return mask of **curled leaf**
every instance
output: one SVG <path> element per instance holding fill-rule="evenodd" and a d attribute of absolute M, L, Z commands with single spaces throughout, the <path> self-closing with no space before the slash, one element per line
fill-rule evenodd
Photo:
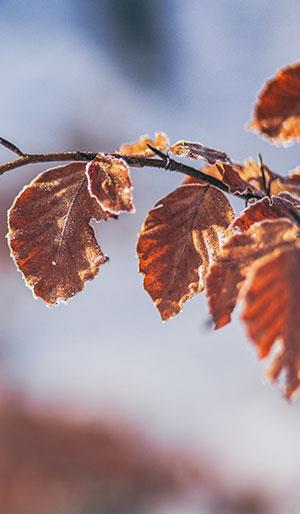
<path fill-rule="evenodd" d="M 197 160 L 200 159 L 205 159 L 210 164 L 214 164 L 218 161 L 225 163 L 231 163 L 231 161 L 227 154 L 224 152 L 207 147 L 197 142 L 183 141 L 179 141 L 170 147 L 170 151 L 174 154 L 178 156 L 188 157 L 188 158 Z"/>
<path fill-rule="evenodd" d="M 270 198 L 266 197 L 247 207 L 234 222 L 232 226 L 244 232 L 255 223 L 269 219 L 287 218 L 292 222 L 300 226 L 300 200 L 293 196 L 287 193 L 281 193 L 277 196 L 274 196 Z"/>
<path fill-rule="evenodd" d="M 272 194 L 276 194 L 279 192 L 288 192 L 300 198 L 300 170 L 296 169 L 289 173 L 288 177 L 277 177 L 272 183 Z M 274 189 L 277 188 L 277 191 Z"/>
<path fill-rule="evenodd" d="M 217 255 L 227 234 L 227 228 L 235 216 L 225 194 L 213 187 L 204 186 L 198 183 L 193 183 L 189 185 L 183 185 L 158 202 L 148 214 L 142 228 L 138 239 L 137 250 L 139 261 L 139 271 L 144 274 L 144 287 L 150 295 L 164 320 L 176 315 L 181 309 L 185 301 L 199 292 L 203 289 L 208 266 Z"/>
<path fill-rule="evenodd" d="M 103 211 L 97 201 L 90 196 L 87 186 L 87 178 L 85 172 L 86 162 L 72 162 L 63 166 L 56 167 L 42 173 L 23 189 L 14 202 L 8 213 L 8 222 L 9 226 L 8 239 L 12 255 L 28 286 L 32 288 L 35 296 L 40 297 L 48 304 L 53 304 L 69 299 L 76 293 L 82 290 L 86 281 L 93 278 L 97 273 L 101 265 L 109 259 L 102 252 L 96 240 L 94 231 L 89 224 L 92 218 L 98 221 L 107 219 L 110 215 Z"/>
<path fill-rule="evenodd" d="M 297 169 L 293 171 L 286 177 L 272 171 L 264 164 L 264 171 L 270 195 L 277 195 L 282 192 L 288 192 L 296 196 L 300 196 L 300 177 L 299 170 Z M 265 193 L 262 173 L 259 165 L 250 159 L 248 159 L 242 167 L 241 165 L 239 173 L 241 177 L 257 189 Z"/>
<path fill-rule="evenodd" d="M 272 142 L 284 144 L 293 142 L 300 138 L 300 62 L 291 66 L 284 68 L 277 73 L 276 76 L 267 81 L 265 86 L 259 95 L 254 111 L 253 117 L 249 128 L 269 138 Z"/>
<path fill-rule="evenodd" d="M 168 149 L 169 143 L 168 137 L 163 133 L 156 133 L 154 139 L 150 139 L 147 135 L 142 136 L 136 141 L 134 143 L 122 144 L 119 150 L 119 153 L 130 156 L 151 157 L 155 156 L 154 152 L 147 146 L 150 145 L 154 147 L 163 152 Z"/>
<path fill-rule="evenodd" d="M 299 243 L 285 249 L 278 250 L 271 256 L 266 257 L 255 267 L 245 295 L 245 305 L 243 317 L 249 335 L 256 345 L 260 358 L 266 357 L 270 352 L 276 341 L 280 341 L 280 349 L 273 357 L 273 362 L 267 374 L 272 381 L 277 381 L 282 371 L 286 371 L 286 380 L 285 395 L 288 399 L 292 397 L 300 387 L 300 318 L 299 314 L 300 308 L 300 247 Z"/>
<path fill-rule="evenodd" d="M 96 158 L 87 165 L 86 172 L 88 179 L 88 188 L 91 196 L 97 200 L 102 209 L 116 215 L 125 211 L 130 212 L 134 212 L 132 192 L 132 184 L 128 166 L 124 160 L 111 156 L 107 156 L 103 154 L 98 154 Z"/>
<path fill-rule="evenodd" d="M 218 162 L 213 166 L 206 166 L 204 170 L 210 174 L 209 168 L 214 168 L 218 170 L 221 181 L 228 186 L 229 191 L 232 193 L 241 193 L 252 192 L 258 195 L 259 191 L 249 182 L 244 180 L 241 174 L 242 166 L 235 163 L 229 164 Z"/>
<path fill-rule="evenodd" d="M 252 265 L 259 259 L 267 254 L 270 254 L 278 248 L 284 248 L 292 242 L 296 240 L 298 232 L 297 227 L 292 224 L 287 220 L 283 219 L 279 219 L 275 221 L 265 221 L 250 227 L 248 230 L 243 233 L 233 234 L 225 244 L 216 260 L 209 269 L 206 282 L 206 289 L 210 311 L 217 330 L 231 321 L 231 314 L 237 302 L 241 289 L 250 270 Z"/>

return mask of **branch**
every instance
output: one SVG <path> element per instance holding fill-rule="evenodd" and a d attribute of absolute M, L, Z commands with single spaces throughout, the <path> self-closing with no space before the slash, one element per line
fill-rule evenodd
<path fill-rule="evenodd" d="M 264 195 L 261 193 L 248 192 L 242 193 L 230 191 L 228 187 L 223 182 L 192 167 L 178 162 L 168 156 L 150 145 L 151 150 L 160 157 L 158 158 L 129 156 L 118 153 L 108 153 L 105 155 L 111 155 L 118 158 L 122 158 L 129 166 L 138 168 L 147 167 L 163 169 L 178 172 L 183 174 L 200 180 L 225 192 L 233 195 L 245 200 L 262 198 Z M 16 146 L 5 139 L 0 137 L 0 144 L 16 153 L 21 158 L 11 161 L 9 161 L 0 165 L 0 175 L 12 170 L 26 165 L 47 162 L 78 161 L 84 160 L 89 161 L 93 160 L 97 156 L 97 152 L 88 152 L 78 151 L 32 154 L 25 154 Z"/>
<path fill-rule="evenodd" d="M 0 144 L 18 155 L 22 157 L 25 155 L 16 145 L 5 139 L 1 137 L 0 138 Z"/>

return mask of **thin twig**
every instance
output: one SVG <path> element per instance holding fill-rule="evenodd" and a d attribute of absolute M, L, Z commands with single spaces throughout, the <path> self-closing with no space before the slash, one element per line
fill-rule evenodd
<path fill-rule="evenodd" d="M 0 138 L 0 144 L 8 149 L 14 153 L 22 157 L 25 155 L 16 145 L 5 139 L 1 137 Z"/>
<path fill-rule="evenodd" d="M 269 198 L 271 201 L 270 190 L 270 180 L 267 184 L 267 179 L 265 171 L 265 167 L 263 161 L 262 156 L 259 152 L 258 155 L 259 167 L 261 172 L 263 184 L 263 188 L 265 193 Z"/>
<path fill-rule="evenodd" d="M 116 152 L 105 154 L 121 158 L 130 166 L 140 168 L 147 167 L 163 169 L 178 172 L 191 177 L 196 178 L 227 193 L 234 195 L 245 200 L 262 198 L 263 194 L 259 192 L 249 192 L 245 193 L 233 192 L 220 180 L 206 174 L 199 170 L 185 164 L 176 161 L 153 147 L 152 150 L 159 155 L 158 159 L 149 157 L 137 156 L 128 156 Z M 78 161 L 84 160 L 88 161 L 92 160 L 96 157 L 98 152 L 88 152 L 76 151 L 51 153 L 33 154 L 24 154 L 12 143 L 0 137 L 0 144 L 10 149 L 14 149 L 15 153 L 19 152 L 20 158 L 15 160 L 4 163 L 0 165 L 0 175 L 17 168 L 30 164 L 49 162 Z"/>

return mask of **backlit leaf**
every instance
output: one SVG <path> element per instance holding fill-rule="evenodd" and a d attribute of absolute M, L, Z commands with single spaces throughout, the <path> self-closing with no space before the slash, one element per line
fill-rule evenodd
<path fill-rule="evenodd" d="M 185 301 L 199 292 L 203 289 L 208 266 L 218 254 L 227 232 L 227 228 L 235 216 L 225 195 L 216 188 L 193 183 L 189 185 L 183 185 L 158 202 L 155 207 L 148 214 L 140 233 L 137 245 L 140 272 L 144 274 L 144 287 L 150 295 L 164 320 L 176 315 L 181 309 Z"/>
<path fill-rule="evenodd" d="M 260 133 L 269 138 L 272 142 L 279 143 L 290 143 L 300 138 L 300 61 L 298 63 L 280 70 L 276 75 L 268 81 L 258 97 L 250 127 L 251 129 Z"/>
<path fill-rule="evenodd" d="M 73 162 L 68 164 L 51 169 L 42 173 L 20 192 L 10 209 L 8 217 L 9 228 L 8 239 L 12 256 L 27 283 L 32 289 L 36 297 L 41 297 L 47 304 L 53 304 L 68 299 L 83 288 L 86 281 L 93 278 L 97 273 L 101 265 L 105 263 L 108 259 L 102 252 L 96 240 L 94 231 L 89 224 L 92 218 L 98 221 L 107 219 L 109 214 L 103 211 L 97 201 L 90 196 L 87 186 L 87 178 L 85 172 L 86 162 Z"/>
<path fill-rule="evenodd" d="M 273 362 L 267 373 L 272 381 L 277 381 L 282 371 L 286 371 L 286 379 L 285 396 L 290 399 L 300 387 L 300 256 L 300 246 L 299 243 L 288 248 L 278 250 L 270 257 L 264 258 L 254 270 L 245 295 L 245 308 L 243 314 L 249 336 L 255 342 L 260 358 L 266 357 L 270 352 L 276 342 L 280 341 L 280 348 L 273 357 Z"/>
<path fill-rule="evenodd" d="M 281 193 L 277 196 L 274 196 L 270 199 L 266 197 L 258 201 L 244 210 L 241 214 L 235 221 L 232 226 L 237 228 L 242 231 L 246 231 L 251 226 L 255 223 L 269 219 L 286 218 L 295 223 L 300 227 L 300 200 L 288 193 Z"/>
<path fill-rule="evenodd" d="M 215 165 L 207 166 L 204 167 L 203 171 L 208 174 L 214 176 L 223 182 L 228 188 L 231 193 L 242 193 L 251 192 L 259 194 L 254 185 L 247 181 L 243 179 L 241 171 L 243 167 L 241 165 L 234 163 L 226 164 L 218 161 Z"/>
<path fill-rule="evenodd" d="M 227 154 L 224 152 L 207 147 L 197 142 L 183 141 L 179 141 L 171 146 L 170 150 L 174 155 L 186 157 L 197 160 L 200 159 L 205 159 L 210 164 L 214 164 L 218 161 L 225 163 L 230 163 L 231 161 Z"/>
<path fill-rule="evenodd" d="M 264 170 L 269 191 L 271 195 L 277 195 L 282 192 L 287 192 L 300 197 L 300 176 L 298 168 L 292 172 L 287 176 L 283 176 L 271 170 L 264 164 Z M 240 175 L 243 179 L 251 184 L 257 189 L 265 193 L 261 169 L 257 163 L 256 163 L 250 159 L 245 162 L 245 164 L 240 167 Z"/>
<path fill-rule="evenodd" d="M 130 212 L 134 212 L 132 193 L 132 185 L 130 177 L 128 165 L 123 160 L 102 154 L 98 154 L 96 158 L 87 165 L 86 170 L 88 181 L 88 188 L 91 195 L 96 199 L 103 210 L 115 214 L 126 211 Z"/>
<path fill-rule="evenodd" d="M 151 157 L 155 156 L 154 152 L 147 146 L 148 144 L 154 147 L 163 152 L 168 149 L 169 143 L 168 137 L 163 133 L 156 133 L 154 139 L 150 139 L 147 135 L 142 136 L 136 141 L 134 143 L 122 144 L 119 150 L 119 153 L 130 156 L 136 156 Z"/>
<path fill-rule="evenodd" d="M 251 226 L 246 232 L 242 233 L 233 234 L 230 238 L 224 245 L 215 263 L 213 263 L 208 272 L 206 284 L 206 290 L 209 303 L 209 307 L 216 329 L 220 328 L 230 322 L 231 318 L 231 314 L 237 302 L 241 288 L 253 264 L 262 257 L 273 252 L 276 248 L 284 248 L 291 242 L 296 240 L 298 229 L 287 220 L 283 219 L 279 219 L 275 221 L 267 221 Z"/>
<path fill-rule="evenodd" d="M 290 193 L 296 196 L 300 197 L 300 170 L 296 169 L 289 173 L 290 174 L 286 177 L 282 177 L 275 179 L 273 183 L 272 181 L 272 186 L 274 193 L 272 191 L 272 194 L 276 194 L 280 191 L 285 191 Z M 277 191 L 275 191 L 275 188 L 277 188 Z"/>

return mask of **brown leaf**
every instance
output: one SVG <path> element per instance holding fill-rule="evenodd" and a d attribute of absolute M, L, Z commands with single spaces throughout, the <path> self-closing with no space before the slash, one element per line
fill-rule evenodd
<path fill-rule="evenodd" d="M 87 186 L 87 178 L 85 174 L 86 162 L 74 162 L 51 169 L 42 173 L 23 189 L 14 202 L 8 213 L 9 230 L 8 239 L 12 255 L 28 286 L 32 288 L 35 296 L 40 297 L 48 304 L 54 304 L 68 299 L 83 288 L 86 281 L 93 278 L 97 274 L 99 267 L 108 260 L 98 245 L 93 230 L 89 224 L 92 218 L 98 221 L 107 219 L 109 214 L 104 212 L 95 199 L 90 196 Z"/>
<path fill-rule="evenodd" d="M 154 139 L 150 139 L 147 135 L 142 136 L 136 141 L 134 143 L 122 144 L 119 150 L 119 153 L 130 156 L 135 156 L 152 157 L 156 154 L 147 146 L 148 144 L 154 147 L 163 152 L 168 149 L 169 143 L 168 137 L 163 133 L 156 133 Z"/>
<path fill-rule="evenodd" d="M 263 178 L 261 169 L 259 165 L 251 159 L 249 159 L 243 164 L 245 165 L 240 165 L 239 170 L 239 174 L 242 179 L 247 182 L 255 188 L 260 191 L 264 192 L 265 194 Z M 274 190 L 273 187 L 273 181 L 281 176 L 272 171 L 264 164 L 264 170 L 267 184 L 270 184 L 271 189 L 270 190 L 270 194 L 276 194 L 280 191 L 278 189 Z"/>
<path fill-rule="evenodd" d="M 290 143 L 300 138 L 300 62 L 279 71 L 276 76 L 267 81 L 266 85 L 260 93 L 255 107 L 253 116 L 250 127 L 251 129 L 260 133 L 269 138 L 272 142 L 279 143 Z"/>
<path fill-rule="evenodd" d="M 232 226 L 244 232 L 255 223 L 269 219 L 287 218 L 291 221 L 299 226 L 300 224 L 300 200 L 293 196 L 287 193 L 280 193 L 278 196 L 274 196 L 270 199 L 266 197 L 247 207 L 234 222 Z"/>
<path fill-rule="evenodd" d="M 199 179 L 194 177 L 188 176 L 186 176 L 182 182 L 181 185 L 188 185 L 197 184 L 199 185 L 206 186 L 207 184 Z"/>
<path fill-rule="evenodd" d="M 96 199 L 103 210 L 114 214 L 118 214 L 125 211 L 130 212 L 134 212 L 132 192 L 132 183 L 130 177 L 128 166 L 124 160 L 102 154 L 98 154 L 96 158 L 87 165 L 86 172 L 88 179 L 88 188 L 91 195 Z"/>
<path fill-rule="evenodd" d="M 202 169 L 202 172 L 219 180 L 222 181 L 223 177 L 222 170 L 218 164 L 221 164 L 219 160 L 217 163 L 213 164 L 205 164 Z"/>
<path fill-rule="evenodd" d="M 155 207 L 148 214 L 140 233 L 137 245 L 137 250 L 139 258 L 139 271 L 144 274 L 144 287 L 150 295 L 164 320 L 176 315 L 181 309 L 184 302 L 202 290 L 204 286 L 205 276 L 209 265 L 219 252 L 223 241 L 227 234 L 227 228 L 234 217 L 233 211 L 225 195 L 216 188 L 195 184 L 183 185 L 158 202 Z"/>
<path fill-rule="evenodd" d="M 268 372 L 269 377 L 273 382 L 277 380 L 282 371 L 286 371 L 286 379 L 285 396 L 290 399 L 300 387 L 300 253 L 300 245 L 297 243 L 286 249 L 277 250 L 274 254 L 263 259 L 254 270 L 245 295 L 245 306 L 243 317 L 249 335 L 256 345 L 260 358 L 267 357 L 277 340 L 281 343 L 280 350 L 274 355 L 272 364 Z"/>
<path fill-rule="evenodd" d="M 179 141 L 170 147 L 170 151 L 174 154 L 178 156 L 182 156 L 197 160 L 200 159 L 205 159 L 209 164 L 214 164 L 218 161 L 225 163 L 231 163 L 231 161 L 227 154 L 224 152 L 207 147 L 197 142 Z"/>
<path fill-rule="evenodd" d="M 223 163 L 217 160 L 215 164 L 207 164 L 202 167 L 202 172 L 217 179 L 221 181 L 228 186 L 230 192 L 234 193 L 238 192 L 240 193 L 244 193 L 248 191 L 255 193 L 259 195 L 259 192 L 255 186 L 251 181 L 245 180 L 242 175 L 243 171 L 243 166 L 237 163 Z"/>
<path fill-rule="evenodd" d="M 296 196 L 300 197 L 300 169 L 295 169 L 297 170 L 291 171 L 287 177 L 282 177 L 275 179 L 272 183 L 272 194 L 276 194 L 280 191 L 285 191 L 290 193 Z M 275 188 L 277 188 L 277 191 L 275 191 Z"/>
<path fill-rule="evenodd" d="M 230 322 L 231 318 L 231 314 L 237 302 L 241 288 L 248 274 L 253 263 L 262 257 L 273 252 L 276 248 L 284 248 L 291 242 L 296 240 L 298 229 L 287 220 L 283 219 L 279 219 L 275 221 L 265 221 L 250 227 L 246 232 L 242 233 L 233 234 L 230 238 L 224 245 L 215 263 L 213 263 L 208 272 L 206 284 L 206 290 L 209 303 L 209 309 L 215 324 L 215 329 L 220 328 Z"/>
<path fill-rule="evenodd" d="M 201 159 L 205 159 L 209 164 L 203 166 L 202 172 L 219 180 L 228 186 L 230 192 L 235 193 L 244 193 L 248 190 L 257 193 L 256 187 L 242 178 L 241 173 L 243 166 L 237 163 L 232 162 L 226 153 L 210 148 L 206 147 L 199 143 L 184 141 L 180 141 L 171 147 L 170 146 L 170 151 L 176 155 L 183 156 L 196 160 Z"/>
<path fill-rule="evenodd" d="M 233 193 L 239 192 L 240 193 L 246 193 L 247 191 L 259 194 L 254 185 L 244 180 L 242 176 L 241 177 L 241 172 L 242 166 L 238 164 L 227 164 L 218 162 L 215 166 L 218 170 L 220 174 L 222 182 L 228 186 L 230 192 Z"/>
<path fill-rule="evenodd" d="M 298 168 L 292 172 L 286 177 L 272 171 L 264 164 L 264 166 L 266 181 L 269 187 L 269 191 L 271 195 L 277 195 L 282 192 L 287 192 L 300 197 L 300 176 Z M 246 181 L 253 185 L 257 189 L 265 193 L 262 175 L 260 168 L 258 164 L 249 159 L 245 163 L 244 165 L 240 167 L 240 176 Z"/>

